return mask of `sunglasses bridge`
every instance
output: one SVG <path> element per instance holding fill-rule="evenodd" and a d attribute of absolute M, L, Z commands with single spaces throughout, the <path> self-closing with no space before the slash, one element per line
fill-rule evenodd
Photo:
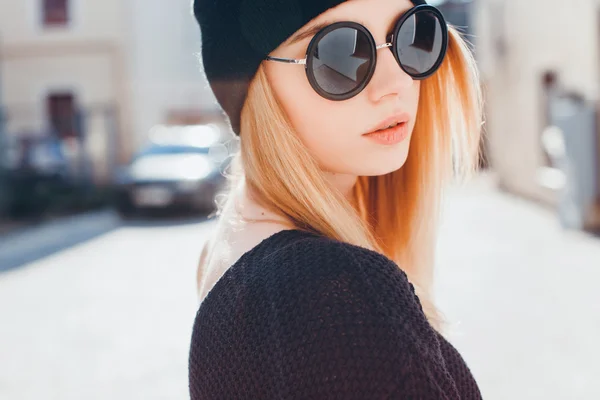
<path fill-rule="evenodd" d="M 389 47 L 393 46 L 393 43 L 389 42 L 388 43 L 384 43 L 376 46 L 375 49 L 378 50 L 382 48 Z"/>

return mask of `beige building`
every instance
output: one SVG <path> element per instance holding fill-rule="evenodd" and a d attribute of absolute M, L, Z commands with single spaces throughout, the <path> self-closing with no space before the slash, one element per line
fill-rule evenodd
<path fill-rule="evenodd" d="M 103 162 L 108 156 L 111 143 L 109 132 L 119 135 L 117 139 L 121 147 L 127 149 L 131 146 L 125 133 L 130 129 L 131 123 L 128 118 L 117 119 L 118 114 L 129 115 L 131 107 L 130 97 L 127 91 L 124 36 L 125 28 L 122 0 L 105 0 L 101 2 L 80 0 L 26 0 L 22 1 L 2 0 L 0 4 L 0 65 L 2 81 L 2 104 L 7 118 L 6 131 L 12 140 L 21 136 L 45 136 L 54 126 L 58 135 L 67 138 L 76 135 L 77 128 L 71 117 L 78 110 L 85 110 L 86 138 L 90 160 L 93 164 L 102 166 L 99 175 L 107 175 L 107 166 Z M 109 130 L 109 122 L 118 124 Z M 122 155 L 115 153 L 116 159 Z"/>
<path fill-rule="evenodd" d="M 486 132 L 489 152 L 488 157 L 500 180 L 502 186 L 508 190 L 550 205 L 558 205 L 560 198 L 561 183 L 552 172 L 552 164 L 543 144 L 542 136 L 551 120 L 548 109 L 549 83 L 554 78 L 561 90 L 579 94 L 586 103 L 597 108 L 600 84 L 600 8 L 597 0 L 479 0 L 474 2 L 473 21 L 477 56 L 485 89 L 487 113 Z M 596 151 L 596 160 L 600 154 L 599 147 Z"/>
<path fill-rule="evenodd" d="M 479 0 L 474 2 L 473 15 L 474 42 L 486 99 L 486 134 L 489 160 L 497 173 L 501 184 L 507 190 L 552 206 L 561 206 L 561 192 L 565 184 L 547 149 L 548 128 L 552 123 L 554 116 L 551 100 L 552 93 L 563 92 L 575 93 L 592 109 L 598 109 L 600 82 L 600 8 L 597 0 Z M 599 176 L 600 146 L 595 151 L 596 164 L 584 173 Z M 586 211 L 588 220 L 597 218 L 599 209 Z M 552 92 L 552 82 L 558 90 Z"/>
<path fill-rule="evenodd" d="M 196 53 L 199 49 L 199 31 L 192 18 L 189 0 L 0 0 L 0 72 L 3 107 L 7 116 L 7 131 L 9 135 L 46 135 L 52 128 L 62 137 L 76 136 L 78 130 L 85 131 L 85 149 L 101 178 L 108 176 L 111 164 L 125 161 L 138 146 L 143 143 L 149 130 L 156 124 L 173 123 L 193 123 L 216 111 L 216 103 L 203 77 Z M 65 124 L 65 115 L 79 118 L 70 118 Z"/>

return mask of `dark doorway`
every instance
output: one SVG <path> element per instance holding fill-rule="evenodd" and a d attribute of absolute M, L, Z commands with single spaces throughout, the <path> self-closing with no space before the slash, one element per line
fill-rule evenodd
<path fill-rule="evenodd" d="M 76 123 L 76 112 L 75 99 L 73 93 L 55 93 L 49 95 L 47 99 L 47 106 L 50 123 L 53 130 L 57 137 L 62 138 L 71 138 L 77 136 Z"/>

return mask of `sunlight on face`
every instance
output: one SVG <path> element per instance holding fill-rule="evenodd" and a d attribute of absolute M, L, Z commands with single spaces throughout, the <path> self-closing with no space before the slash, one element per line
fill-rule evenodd
<path fill-rule="evenodd" d="M 362 92 L 348 100 L 332 101 L 320 96 L 310 85 L 303 66 L 266 61 L 267 76 L 299 136 L 325 171 L 352 176 L 368 176 L 385 174 L 399 169 L 405 163 L 416 118 L 419 98 L 420 82 L 407 75 L 398 64 L 390 48 L 377 49 L 377 62 L 375 71 L 369 83 Z M 398 19 L 414 5 L 408 0 L 351 0 L 321 14 L 307 25 L 327 21 L 354 21 L 363 24 L 372 34 L 377 44 L 382 44 Z M 386 119 L 396 115 L 402 115 L 406 122 L 402 129 L 403 139 L 393 143 L 383 143 L 372 136 L 364 136 Z M 278 57 L 304 58 L 311 36 L 295 44 L 284 43 L 270 55 Z"/>

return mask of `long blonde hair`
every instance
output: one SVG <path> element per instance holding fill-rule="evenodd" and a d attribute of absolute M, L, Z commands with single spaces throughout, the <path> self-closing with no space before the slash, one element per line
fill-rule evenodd
<path fill-rule="evenodd" d="M 475 62 L 464 40 L 454 28 L 449 27 L 449 44 L 446 58 L 439 70 L 432 76 L 422 82 L 418 114 L 407 162 L 401 169 L 382 176 L 359 177 L 354 189 L 354 201 L 348 199 L 337 190 L 328 185 L 318 165 L 296 134 L 271 88 L 262 65 L 251 83 L 241 118 L 241 150 L 232 165 L 240 167 L 233 175 L 233 187 L 241 176 L 262 205 L 291 221 L 295 227 L 319 233 L 328 237 L 376 251 L 392 259 L 407 275 L 416 288 L 428 318 L 434 326 L 440 327 L 439 315 L 433 305 L 431 289 L 439 208 L 445 184 L 457 173 L 463 174 L 473 170 L 478 160 L 479 139 L 481 123 L 481 96 Z"/>

